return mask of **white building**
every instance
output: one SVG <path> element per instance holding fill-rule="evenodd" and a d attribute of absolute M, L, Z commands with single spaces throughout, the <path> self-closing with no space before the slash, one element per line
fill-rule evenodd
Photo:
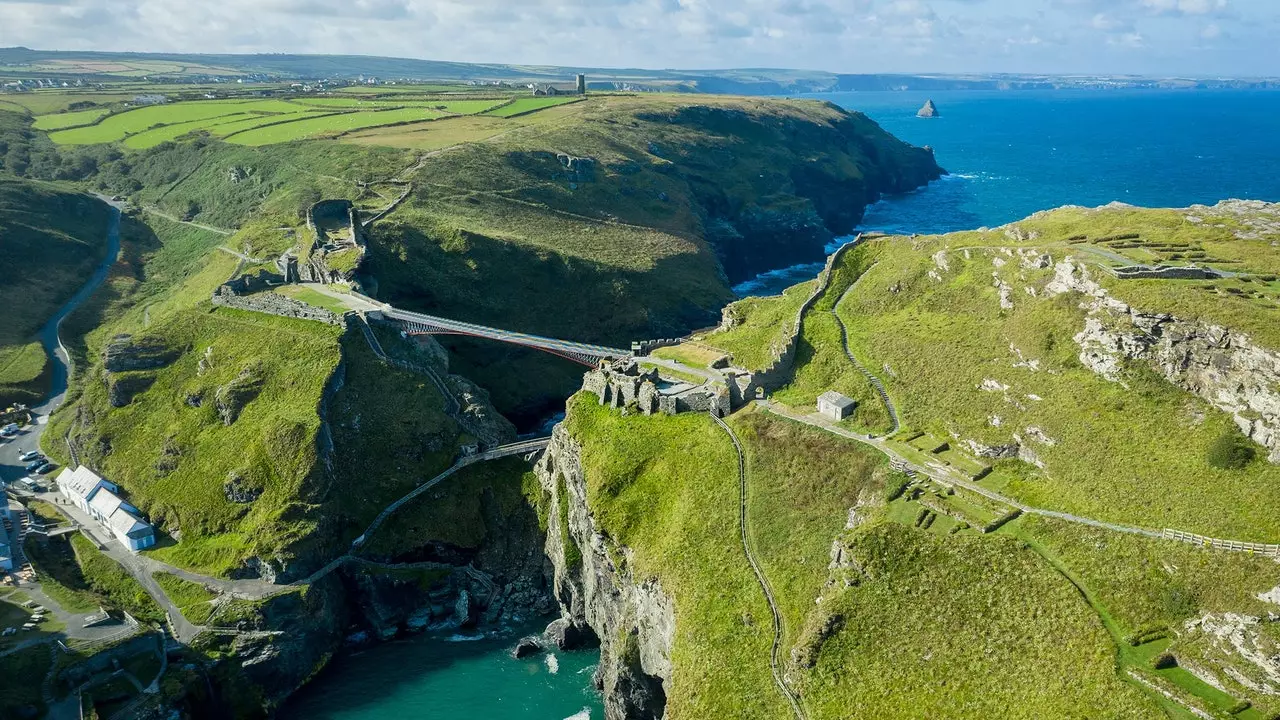
<path fill-rule="evenodd" d="M 839 393 L 828 391 L 820 396 L 817 401 L 818 412 L 830 419 L 837 421 L 847 418 L 853 411 L 856 405 L 855 401 Z"/>
<path fill-rule="evenodd" d="M 118 486 L 102 478 L 82 465 L 74 471 L 66 469 L 58 476 L 57 483 L 62 495 L 113 533 L 116 538 L 131 551 L 137 551 L 154 545 L 156 541 L 153 527 L 143 519 L 139 510 L 120 497 Z"/>

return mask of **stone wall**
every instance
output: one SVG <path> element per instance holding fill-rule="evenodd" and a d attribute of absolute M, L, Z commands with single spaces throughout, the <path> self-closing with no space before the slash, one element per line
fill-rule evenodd
<path fill-rule="evenodd" d="M 740 390 L 748 399 L 759 391 L 770 392 L 786 384 L 791 378 L 799 339 L 802 333 L 804 316 L 827 290 L 834 267 L 840 262 L 846 252 L 859 245 L 863 237 L 860 235 L 851 242 L 842 246 L 828 257 L 824 268 L 818 276 L 818 283 L 814 290 L 799 309 L 790 335 L 780 352 L 776 354 L 770 366 L 763 370 L 751 372 Z"/>
<path fill-rule="evenodd" d="M 651 415 L 659 410 L 658 373 L 656 369 L 642 370 L 634 360 L 628 358 L 610 362 L 602 362 L 600 366 L 584 375 L 583 389 L 596 395 L 601 405 L 609 405 L 615 408 L 622 408 L 634 405 L 645 415 Z"/>
<path fill-rule="evenodd" d="M 1225 277 L 1222 273 L 1211 268 L 1184 266 L 1152 266 L 1138 265 L 1110 269 L 1111 273 L 1120 279 L 1178 279 L 1213 280 Z"/>
<path fill-rule="evenodd" d="M 271 292 L 262 292 L 249 295 L 239 295 L 228 285 L 224 284 L 217 289 L 210 300 L 215 306 L 226 307 L 298 319 L 318 321 L 334 325 L 344 325 L 345 321 L 342 316 L 325 309 L 313 306 L 306 303 Z"/>

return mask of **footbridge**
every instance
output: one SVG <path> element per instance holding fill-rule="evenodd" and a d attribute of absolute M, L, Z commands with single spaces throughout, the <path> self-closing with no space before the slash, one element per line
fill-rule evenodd
<path fill-rule="evenodd" d="M 621 349 L 543 337 L 402 310 L 389 306 L 385 306 L 368 316 L 400 326 L 401 331 L 408 335 L 454 335 L 483 338 L 536 349 L 592 367 L 598 365 L 601 360 L 611 360 L 631 356 L 631 351 Z"/>

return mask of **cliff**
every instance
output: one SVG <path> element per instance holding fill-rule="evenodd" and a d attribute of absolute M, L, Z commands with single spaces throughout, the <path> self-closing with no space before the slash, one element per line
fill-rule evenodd
<path fill-rule="evenodd" d="M 597 528 L 587 501 L 587 483 L 580 456 L 582 448 L 573 441 L 564 425 L 557 425 L 550 446 L 535 467 L 549 513 L 545 553 L 554 566 L 554 591 L 564 619 L 573 627 L 594 636 L 600 643 L 601 658 L 595 681 L 605 698 L 606 716 L 609 720 L 658 720 L 664 716 L 666 701 L 665 685 L 672 673 L 671 653 L 675 629 L 674 603 L 655 579 L 636 579 L 627 568 L 629 549 L 618 545 Z"/>

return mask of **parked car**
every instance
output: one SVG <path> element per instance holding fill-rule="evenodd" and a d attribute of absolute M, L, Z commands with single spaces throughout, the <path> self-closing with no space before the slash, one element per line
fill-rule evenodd
<path fill-rule="evenodd" d="M 0 435 L 7 437 L 11 437 L 17 434 L 20 428 L 16 423 L 10 423 L 1 428 L 0 429 Z"/>
<path fill-rule="evenodd" d="M 38 459 L 44 459 L 45 457 L 42 453 L 37 450 L 32 450 L 23 453 L 20 457 L 20 461 L 25 462 L 29 462 Z"/>
<path fill-rule="evenodd" d="M 34 471 L 40 475 L 45 475 L 53 471 L 57 467 L 54 463 L 46 462 L 39 467 Z"/>
<path fill-rule="evenodd" d="M 44 458 L 39 458 L 41 459 L 34 460 L 30 462 L 25 466 L 25 470 L 30 473 L 34 471 L 38 468 L 48 463 Z"/>

